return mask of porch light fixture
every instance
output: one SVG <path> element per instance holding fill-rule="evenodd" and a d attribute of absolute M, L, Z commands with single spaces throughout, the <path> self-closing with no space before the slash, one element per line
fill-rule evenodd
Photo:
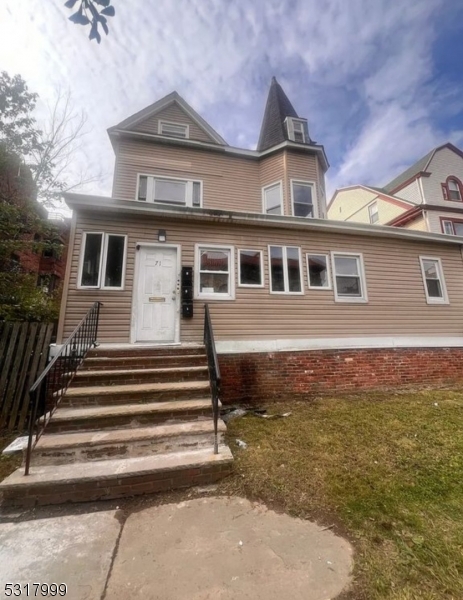
<path fill-rule="evenodd" d="M 162 242 L 162 243 L 166 242 L 166 230 L 161 229 L 159 230 L 158 231 L 158 242 Z"/>

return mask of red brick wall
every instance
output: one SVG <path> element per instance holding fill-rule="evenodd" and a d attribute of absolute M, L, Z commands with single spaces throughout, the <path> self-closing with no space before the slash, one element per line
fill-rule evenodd
<path fill-rule="evenodd" d="M 229 354 L 218 355 L 222 378 L 222 393 L 221 398 L 223 403 L 245 402 L 252 403 L 281 398 L 300 398 L 308 395 L 337 391 L 341 392 L 413 385 L 433 385 L 463 382 L 463 348 L 398 348 L 394 349 L 325 350 L 266 353 Z"/>

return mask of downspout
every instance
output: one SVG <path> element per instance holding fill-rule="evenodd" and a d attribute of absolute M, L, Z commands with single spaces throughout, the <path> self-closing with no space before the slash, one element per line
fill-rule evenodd
<path fill-rule="evenodd" d="M 422 182 L 422 178 L 421 176 L 417 179 L 421 198 L 421 204 L 424 205 L 426 204 L 425 200 L 423 187 Z M 423 218 L 425 222 L 426 227 L 426 231 L 431 231 L 430 226 L 428 214 L 428 211 L 424 210 L 423 211 Z"/>

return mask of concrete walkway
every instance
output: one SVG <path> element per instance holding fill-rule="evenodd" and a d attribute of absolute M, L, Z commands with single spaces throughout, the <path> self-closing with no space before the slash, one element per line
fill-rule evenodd
<path fill-rule="evenodd" d="M 142 598 L 146 600 L 282 600 L 328 600 L 335 597 L 349 584 L 352 565 L 352 548 L 345 540 L 309 522 L 278 514 L 239 498 L 208 497 L 144 509 L 129 516 L 122 526 L 113 511 L 0 525 L 0 580 L 3 592 L 4 582 L 21 582 L 68 583 L 68 600 L 125 600 L 129 598 Z"/>

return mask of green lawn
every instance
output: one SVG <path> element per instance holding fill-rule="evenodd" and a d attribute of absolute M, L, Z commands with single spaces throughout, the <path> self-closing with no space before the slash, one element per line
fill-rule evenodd
<path fill-rule="evenodd" d="M 278 420 L 267 420 L 249 416 L 230 422 L 228 427 L 230 446 L 237 437 L 249 443 L 246 450 L 236 449 L 236 474 L 224 484 L 227 491 L 258 499 L 292 514 L 316 520 L 349 537 L 355 549 L 354 588 L 350 598 L 370 600 L 463 599 L 463 392 L 440 390 L 388 394 L 368 393 L 347 397 L 317 399 L 303 403 L 290 402 L 272 405 L 269 412 L 293 412 L 292 416 Z"/>

